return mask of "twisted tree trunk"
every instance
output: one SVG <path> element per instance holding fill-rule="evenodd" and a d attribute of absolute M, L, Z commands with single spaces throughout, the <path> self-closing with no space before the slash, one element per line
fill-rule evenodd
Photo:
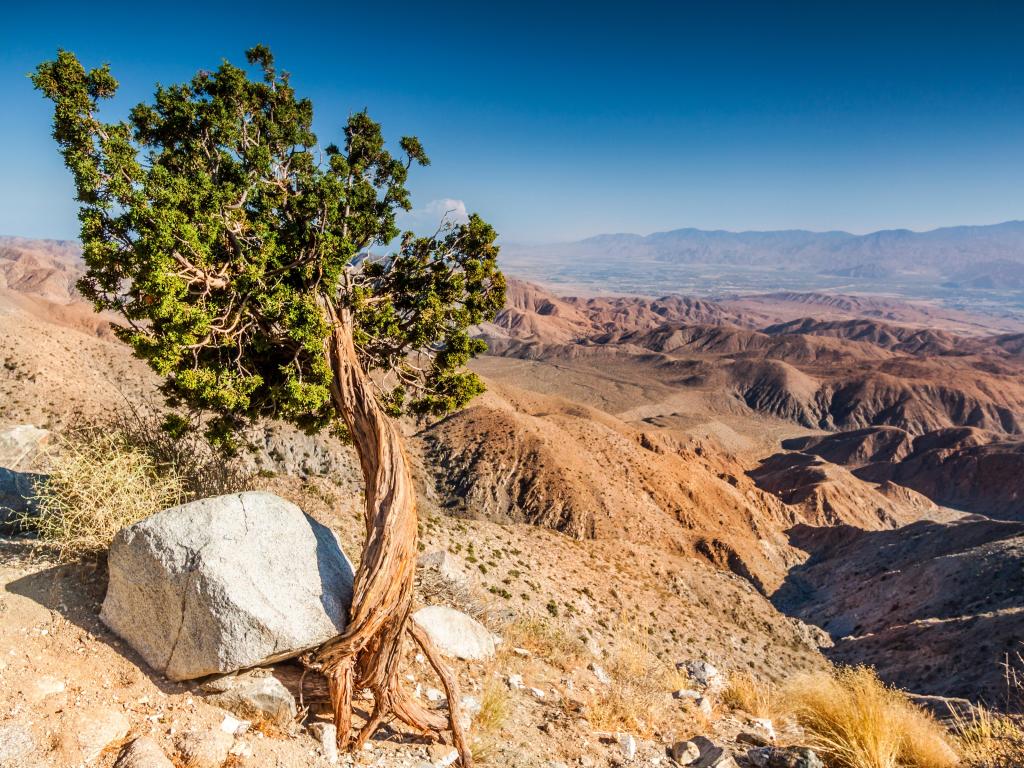
<path fill-rule="evenodd" d="M 327 351 L 333 373 L 332 398 L 349 431 L 358 455 L 365 484 L 365 512 L 366 539 L 355 579 L 353 599 L 346 632 L 325 644 L 315 656 L 329 684 L 339 749 L 359 749 L 381 724 L 397 718 L 420 732 L 437 736 L 448 726 L 464 766 L 471 766 L 471 758 L 460 723 L 460 696 L 456 679 L 444 663 L 426 634 L 410 620 L 417 551 L 417 519 L 415 494 L 401 437 L 394 423 L 381 408 L 357 356 L 352 335 L 352 319 L 348 312 L 327 306 L 332 328 Z M 399 684 L 398 669 L 404 636 L 408 632 L 419 645 L 442 681 L 448 700 L 448 718 L 419 705 Z M 352 728 L 352 692 L 368 688 L 374 696 L 374 707 L 369 719 L 353 740 Z"/>

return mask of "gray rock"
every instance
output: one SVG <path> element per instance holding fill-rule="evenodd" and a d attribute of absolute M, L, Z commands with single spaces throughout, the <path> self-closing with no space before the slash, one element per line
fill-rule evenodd
<path fill-rule="evenodd" d="M 198 730 L 187 731 L 178 736 L 175 745 L 182 762 L 190 768 L 221 768 L 227 759 L 230 750 L 234 742 L 234 736 L 216 728 L 210 731 Z"/>
<path fill-rule="evenodd" d="M 701 660 L 689 660 L 676 664 L 677 668 L 687 673 L 691 680 L 700 687 L 712 690 L 724 688 L 725 680 L 721 673 L 709 662 Z"/>
<path fill-rule="evenodd" d="M 622 757 L 628 761 L 633 760 L 637 752 L 637 743 L 635 738 L 632 734 L 626 733 L 617 733 L 616 738 Z"/>
<path fill-rule="evenodd" d="M 467 660 L 484 660 L 494 657 L 495 647 L 493 636 L 482 624 L 466 614 L 445 606 L 427 606 L 415 612 L 411 617 L 427 634 L 441 653 L 447 656 Z"/>
<path fill-rule="evenodd" d="M 808 748 L 796 747 L 781 748 L 777 747 L 760 747 L 752 749 L 747 752 L 748 761 L 758 768 L 824 768 L 824 764 L 814 751 Z"/>
<path fill-rule="evenodd" d="M 337 731 L 336 727 L 333 723 L 317 722 L 310 725 L 309 729 L 312 735 L 316 738 L 320 745 L 322 753 L 327 761 L 332 764 L 336 764 L 339 759 L 339 755 L 337 747 Z"/>
<path fill-rule="evenodd" d="M 140 654 L 150 666 L 175 681 L 228 672 L 293 657 L 343 631 L 352 597 L 353 570 L 334 534 L 286 500 L 265 492 L 249 492 L 206 499 L 167 509 L 119 532 L 108 555 L 109 583 L 100 618 Z"/>
<path fill-rule="evenodd" d="M 701 758 L 701 753 L 700 749 L 696 743 L 692 741 L 681 741 L 675 743 L 671 746 L 669 754 L 674 761 L 680 765 L 685 766 L 689 766 L 697 762 Z"/>
<path fill-rule="evenodd" d="M 700 752 L 699 758 L 691 764 L 693 768 L 738 768 L 732 754 L 724 748 L 717 745 L 711 740 L 701 736 L 697 736 L 692 740 Z"/>
<path fill-rule="evenodd" d="M 48 430 L 38 428 L 32 425 L 19 425 L 0 430 L 0 466 L 12 469 L 18 469 L 27 466 L 44 445 L 50 434 Z"/>
<path fill-rule="evenodd" d="M 160 747 L 151 737 L 141 736 L 128 743 L 121 751 L 115 763 L 114 768 L 174 768 L 173 764 L 165 755 Z"/>
<path fill-rule="evenodd" d="M 294 697 L 277 678 L 270 676 L 258 676 L 251 674 L 243 674 L 235 676 L 229 676 L 205 683 L 200 688 L 212 694 L 207 701 L 240 717 L 256 721 L 269 722 L 287 731 L 292 727 L 297 715 L 297 708 Z"/>
<path fill-rule="evenodd" d="M 46 475 L 24 472 L 20 472 L 0 467 L 0 535 L 15 535 L 26 532 L 21 520 L 25 516 L 35 516 L 39 511 L 33 499 L 38 485 L 46 479 Z"/>
<path fill-rule="evenodd" d="M 15 765 L 19 760 L 35 750 L 35 744 L 31 730 L 28 726 L 20 723 L 9 723 L 0 725 L 0 765 L 4 768 Z"/>

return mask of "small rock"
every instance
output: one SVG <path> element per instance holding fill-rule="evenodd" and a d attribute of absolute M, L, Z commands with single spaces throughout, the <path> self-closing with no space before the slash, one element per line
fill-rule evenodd
<path fill-rule="evenodd" d="M 516 690 L 524 689 L 525 685 L 521 674 L 510 674 L 507 678 L 507 683 L 510 688 Z"/>
<path fill-rule="evenodd" d="M 445 768 L 455 763 L 458 759 L 459 755 L 457 750 L 451 746 L 434 743 L 428 747 L 428 752 L 431 760 L 435 768 Z"/>
<path fill-rule="evenodd" d="M 241 720 L 230 715 L 226 715 L 221 723 L 220 728 L 222 732 L 234 735 L 241 735 L 248 731 L 249 727 L 251 726 L 251 722 L 247 720 Z"/>
<path fill-rule="evenodd" d="M 37 678 L 32 685 L 32 690 L 35 700 L 42 700 L 49 696 L 64 692 L 66 688 L 66 684 L 60 679 L 48 675 L 44 675 Z"/>
<path fill-rule="evenodd" d="M 446 698 L 444 693 L 435 688 L 431 687 L 426 689 L 425 696 L 430 703 L 439 703 Z"/>
<path fill-rule="evenodd" d="M 696 700 L 702 697 L 699 691 L 691 689 L 680 689 L 673 692 L 672 696 L 676 699 L 689 699 Z"/>
<path fill-rule="evenodd" d="M 691 764 L 692 768 L 738 768 L 733 756 L 727 750 L 705 737 L 698 736 L 691 739 L 700 751 L 700 756 L 695 762 Z"/>
<path fill-rule="evenodd" d="M 736 738 L 737 743 L 749 745 L 753 747 L 771 747 L 771 741 L 763 735 L 755 732 L 745 731 L 739 733 Z"/>
<path fill-rule="evenodd" d="M 424 630 L 441 653 L 447 656 L 465 660 L 484 660 L 492 658 L 495 654 L 495 646 L 493 636 L 481 623 L 466 614 L 445 606 L 434 605 L 421 608 L 410 617 Z"/>
<path fill-rule="evenodd" d="M 559 761 L 548 761 L 546 764 L 547 768 L 568 768 L 568 765 L 566 763 Z"/>
<path fill-rule="evenodd" d="M 707 717 L 711 717 L 713 710 L 712 704 L 709 698 L 705 697 L 701 697 L 695 700 L 695 704 L 700 712 Z"/>
<path fill-rule="evenodd" d="M 128 743 L 122 750 L 115 763 L 115 768 L 174 768 L 173 763 L 167 758 L 158 744 L 151 738 L 147 736 L 141 736 Z"/>
<path fill-rule="evenodd" d="M 588 666 L 588 668 L 594 675 L 597 680 L 601 683 L 607 685 L 611 683 L 611 679 L 605 670 L 598 664 L 591 662 Z"/>
<path fill-rule="evenodd" d="M 533 654 L 527 649 L 517 647 L 513 647 L 512 650 L 513 654 L 519 657 L 524 658 L 528 658 Z"/>
<path fill-rule="evenodd" d="M 332 723 L 318 722 L 310 725 L 309 730 L 318 741 L 322 752 L 326 760 L 333 765 L 339 761 L 339 755 L 337 747 L 337 733 L 336 726 Z"/>
<path fill-rule="evenodd" d="M 534 698 L 541 699 L 545 698 L 545 693 L 542 689 L 536 688 L 529 688 L 529 692 Z"/>
<path fill-rule="evenodd" d="M 243 718 L 266 721 L 286 730 L 291 729 L 297 714 L 297 707 L 293 696 L 283 684 L 275 677 L 245 674 L 225 677 L 203 684 L 202 689 L 214 693 L 206 700 Z"/>
<path fill-rule="evenodd" d="M 672 745 L 670 749 L 670 757 L 681 766 L 689 766 L 698 761 L 701 756 L 700 748 L 692 741 L 680 741 Z"/>
<path fill-rule="evenodd" d="M 129 730 L 130 724 L 123 712 L 106 707 L 105 709 L 78 712 L 71 732 L 76 734 L 77 742 L 81 755 L 81 760 L 86 763 L 92 763 L 111 744 L 124 738 Z"/>
<path fill-rule="evenodd" d="M 447 550 L 435 550 L 421 554 L 416 563 L 423 570 L 432 571 L 444 580 L 460 585 L 467 585 L 471 580 L 463 566 Z"/>
<path fill-rule="evenodd" d="M 49 436 L 49 431 L 28 424 L 11 427 L 0 431 L 0 466 L 18 470 L 20 465 L 27 465 L 34 455 L 39 452 Z"/>
<path fill-rule="evenodd" d="M 250 746 L 243 741 L 237 741 L 229 750 L 229 755 L 240 757 L 252 757 L 252 750 Z"/>
<path fill-rule="evenodd" d="M 194 730 L 185 732 L 178 736 L 175 742 L 176 749 L 183 762 L 191 768 L 221 768 L 227 759 L 229 751 L 234 741 L 234 731 L 226 732 L 222 723 L 221 729 L 212 731 Z M 235 718 L 229 718 L 240 724 Z"/>
<path fill-rule="evenodd" d="M 9 723 L 0 726 L 0 766 L 15 765 L 20 759 L 35 750 L 35 743 L 30 728 L 20 723 Z"/>
<path fill-rule="evenodd" d="M 677 663 L 677 668 L 686 672 L 691 679 L 700 687 L 712 690 L 718 690 L 724 687 L 725 680 L 721 673 L 709 662 L 701 660 L 689 660 Z"/>
<path fill-rule="evenodd" d="M 616 733 L 616 740 L 619 746 L 622 756 L 627 760 L 631 760 L 636 756 L 637 748 L 637 742 L 633 735 L 628 733 Z"/>

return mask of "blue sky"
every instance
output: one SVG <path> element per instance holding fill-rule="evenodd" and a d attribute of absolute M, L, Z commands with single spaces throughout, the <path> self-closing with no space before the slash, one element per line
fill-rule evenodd
<path fill-rule="evenodd" d="M 492 220 L 506 241 L 569 240 L 603 232 L 649 232 L 686 226 L 733 229 L 844 229 L 856 232 L 892 227 L 920 228 L 1024 218 L 1024 5 L 1009 2 L 851 3 L 827 2 L 604 2 L 278 3 L 216 3 L 21 3 L 5 9 L 0 38 L 0 233 L 69 238 L 78 232 L 70 182 L 50 137 L 48 108 L 24 76 L 59 46 L 75 51 L 89 67 L 108 60 L 123 86 L 110 117 L 151 94 L 153 82 L 178 82 L 226 57 L 241 64 L 244 49 L 256 42 L 268 43 L 300 92 L 314 99 L 320 141 L 334 140 L 347 113 L 367 106 L 391 138 L 412 132 L 422 139 L 435 164 L 416 173 L 412 186 L 421 221 L 434 217 L 450 198 Z"/>

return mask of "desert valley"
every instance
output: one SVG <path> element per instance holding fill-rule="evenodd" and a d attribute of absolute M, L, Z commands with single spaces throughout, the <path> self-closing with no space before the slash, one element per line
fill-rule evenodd
<path fill-rule="evenodd" d="M 472 362 L 488 391 L 447 418 L 403 419 L 420 507 L 418 605 L 449 605 L 474 617 L 502 640 L 485 660 L 457 662 L 481 762 L 502 766 L 767 765 L 772 745 L 801 745 L 799 717 L 773 712 L 770 698 L 792 681 L 839 665 L 866 666 L 948 724 L 978 711 L 1020 715 L 1024 611 L 1024 317 L 1014 299 L 983 283 L 978 303 L 904 291 L 836 290 L 830 281 L 802 290 L 740 290 L 723 265 L 697 296 L 673 277 L 680 264 L 660 252 L 634 263 L 648 283 L 608 279 L 597 256 L 586 273 L 572 266 L 582 245 L 560 260 L 509 249 L 507 302 L 494 320 L 473 330 L 490 351 Z M 0 553 L 0 728 L 22 745 L 17 765 L 113 765 L 130 739 L 147 735 L 178 765 L 326 765 L 339 760 L 386 766 L 449 765 L 452 751 L 386 728 L 356 756 L 334 754 L 315 728 L 297 729 L 292 722 L 314 719 L 324 695 L 288 660 L 265 672 L 285 681 L 305 711 L 240 727 L 225 721 L 224 692 L 165 679 L 98 619 L 107 583 L 102 565 L 55 561 L 18 533 L 12 512 Z M 74 425 L 117 413 L 158 413 L 157 378 L 73 289 L 83 267 L 75 243 L 6 238 L 0 240 L 0 459 L 5 506 L 24 508 L 21 491 Z M 336 438 L 269 423 L 253 426 L 239 460 L 248 488 L 277 493 L 336 531 L 349 557 L 359 553 L 361 482 L 353 449 Z M 421 657 L 410 654 L 404 670 L 423 702 L 444 702 Z M 891 272 L 892 257 L 869 270 L 859 251 L 836 265 L 867 281 Z M 964 270 L 963 255 L 943 261 L 943 270 Z"/>

